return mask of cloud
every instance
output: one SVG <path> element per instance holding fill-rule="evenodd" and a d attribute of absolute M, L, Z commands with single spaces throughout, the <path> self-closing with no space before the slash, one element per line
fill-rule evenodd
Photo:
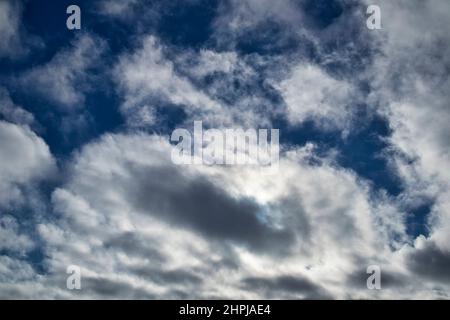
<path fill-rule="evenodd" d="M 0 47 L 0 57 L 7 56 L 14 52 L 14 48 L 16 49 L 20 48 L 19 36 L 20 12 L 20 8 L 15 2 L 9 1 L 2 1 L 0 4 L 0 33 L 3 40 L 2 41 Z"/>
<path fill-rule="evenodd" d="M 383 33 L 378 34 L 380 49 L 380 53 L 369 71 L 373 89 L 370 99 L 381 106 L 380 110 L 386 115 L 392 130 L 390 141 L 395 152 L 392 162 L 402 177 L 406 188 L 402 201 L 415 205 L 424 197 L 434 200 L 425 222 L 428 231 L 429 253 L 436 246 L 445 252 L 449 249 L 449 219 L 450 214 L 448 203 L 450 191 L 449 179 L 450 131 L 448 124 L 450 115 L 448 106 L 449 94 L 447 88 L 450 83 L 449 67 L 450 37 L 441 27 L 449 18 L 449 4 L 445 1 L 425 1 L 420 3 L 404 1 L 393 3 L 386 1 L 377 1 L 382 13 Z M 418 250 L 417 258 L 426 256 L 425 251 Z M 433 252 L 440 257 L 437 250 Z M 416 266 L 415 270 L 419 271 L 420 267 Z"/>
<path fill-rule="evenodd" d="M 0 148 L 2 151 L 0 155 L 0 206 L 7 206 L 13 203 L 23 201 L 23 192 L 22 188 L 32 183 L 48 176 L 55 168 L 55 161 L 52 156 L 46 143 L 26 126 L 20 126 L 10 123 L 4 121 L 0 121 Z"/>
<path fill-rule="evenodd" d="M 203 178 L 187 178 L 172 168 L 161 168 L 147 171 L 138 170 L 133 176 L 142 177 L 142 181 L 133 181 L 138 186 L 135 190 L 132 186 L 128 189 L 138 209 L 144 213 L 154 214 L 172 224 L 188 226 L 209 237 L 224 241 L 228 240 L 247 243 L 254 248 L 266 250 L 273 246 L 281 247 L 288 245 L 289 235 L 282 230 L 278 231 L 265 224 L 257 216 L 262 209 L 251 199 L 235 199 L 226 194 L 220 187 Z"/>
<path fill-rule="evenodd" d="M 121 111 L 127 120 L 128 126 L 134 128 L 159 128 L 164 125 L 161 114 L 175 108 L 184 112 L 179 122 L 189 122 L 200 119 L 207 125 L 216 127 L 233 126 L 243 127 L 269 125 L 272 117 L 281 111 L 283 105 L 277 106 L 271 95 L 277 95 L 271 84 L 271 75 L 267 72 L 267 79 L 258 74 L 258 69 L 271 62 L 253 57 L 243 57 L 232 51 L 223 52 L 203 49 L 197 50 L 187 50 L 180 52 L 165 44 L 154 35 L 141 37 L 141 45 L 136 50 L 121 55 L 114 72 L 119 94 L 123 97 Z M 262 83 L 263 87 L 258 86 Z"/>
<path fill-rule="evenodd" d="M 110 16 L 115 17 L 123 18 L 124 16 L 128 16 L 134 5 L 135 5 L 140 1 L 138 0 L 102 0 L 99 4 L 99 10 L 101 14 Z"/>
<path fill-rule="evenodd" d="M 416 274 L 432 280 L 438 283 L 443 283 L 447 284 L 450 283 L 450 251 L 446 248 L 439 248 L 434 242 L 426 241 L 423 237 L 416 240 L 416 250 L 412 251 L 407 257 L 407 266 L 412 272 Z"/>
<path fill-rule="evenodd" d="M 28 128 L 34 121 L 33 115 L 13 103 L 6 90 L 0 89 L 0 238 L 0 251 L 9 253 L 0 256 L 0 296 L 25 298 L 288 298 L 388 299 L 397 298 L 448 298 L 450 225 L 449 144 L 449 35 L 442 27 L 449 19 L 448 1 L 375 1 L 381 5 L 383 31 L 365 29 L 365 1 L 276 1 L 223 1 L 214 16 L 211 35 L 205 47 L 177 47 L 151 28 L 142 28 L 160 7 L 145 11 L 146 20 L 137 22 L 136 46 L 120 52 L 111 69 L 127 126 L 121 133 L 107 133 L 83 146 L 66 160 L 62 182 L 50 191 L 49 215 L 36 214 L 31 223 L 21 217 L 21 205 L 33 206 L 35 184 L 52 176 L 56 164 L 45 142 Z M 377 151 L 401 177 L 403 192 L 397 196 L 387 195 L 350 169 L 341 168 L 333 155 L 345 150 L 327 150 L 322 154 L 312 142 L 302 146 L 282 145 L 279 169 L 244 166 L 175 166 L 170 160 L 172 147 L 161 135 L 142 133 L 168 126 L 164 113 L 171 109 L 182 110 L 180 119 L 168 118 L 176 124 L 190 124 L 197 119 L 212 127 L 272 126 L 272 120 L 285 120 L 294 128 L 312 120 L 321 132 L 338 130 L 344 137 L 358 131 L 360 106 L 372 116 L 382 116 L 390 130 L 383 138 L 369 131 L 388 146 Z M 82 109 L 107 51 L 106 41 L 84 33 L 46 63 L 22 73 L 19 83 L 68 113 Z M 102 19 L 117 18 L 135 22 L 143 3 L 133 0 L 125 2 L 102 1 Z M 0 31 L 12 49 L 20 30 L 20 7 L 8 2 L 0 2 L 11 15 L 4 19 L 11 24 L 0 24 Z M 410 209 L 422 204 L 424 198 L 431 203 L 423 227 L 429 235 L 408 235 Z M 82 268 L 82 291 L 65 290 L 66 266 L 75 264 Z M 382 291 L 366 290 L 367 265 L 381 265 Z M 43 270 L 39 271 L 28 255 L 36 248 L 41 251 Z M 12 54 L 0 45 L 0 56 Z"/>
<path fill-rule="evenodd" d="M 0 250 L 7 250 L 11 252 L 15 252 L 22 255 L 29 250 L 35 245 L 30 238 L 26 235 L 18 233 L 19 225 L 14 217 L 5 215 L 0 218 Z"/>
<path fill-rule="evenodd" d="M 19 1 L 0 1 L 0 36 L 2 40 L 0 44 L 0 58 L 8 57 L 9 58 L 13 58 L 17 56 L 22 54 L 24 50 L 21 38 L 22 38 L 21 31 L 21 15 L 22 7 Z"/>
<path fill-rule="evenodd" d="M 301 25 L 302 17 L 302 13 L 293 1 L 285 0 L 279 1 L 275 3 L 265 0 L 261 1 L 249 0 L 247 1 L 231 1 L 228 3 L 223 3 L 220 7 L 219 15 L 216 17 L 215 24 L 216 37 L 220 40 L 234 40 L 250 30 L 261 25 L 264 21 L 278 22 L 287 25 Z"/>
<path fill-rule="evenodd" d="M 3 290 L 3 285 L 10 282 L 15 283 L 13 282 L 27 280 L 34 277 L 34 271 L 30 265 L 25 262 L 2 255 L 0 257 L 0 280 L 2 284 L 2 289 L 0 292 L 0 296 L 3 298 L 7 298 L 8 290 Z"/>
<path fill-rule="evenodd" d="M 357 91 L 353 89 L 352 84 L 344 80 L 338 80 L 333 78 L 318 67 L 304 62 L 295 67 L 290 78 L 283 80 L 280 84 L 274 86 L 280 91 L 283 98 L 287 105 L 287 118 L 290 123 L 294 125 L 303 123 L 307 120 L 313 120 L 319 126 L 326 130 L 338 128 L 342 130 L 348 130 L 352 122 L 351 116 L 353 111 L 349 108 L 358 102 Z"/>
<path fill-rule="evenodd" d="M 18 80 L 20 85 L 28 90 L 55 104 L 63 110 L 71 110 L 82 109 L 85 101 L 85 93 L 91 90 L 93 85 L 92 82 L 95 78 L 93 71 L 98 69 L 101 66 L 100 59 L 106 49 L 106 45 L 105 41 L 97 37 L 85 33 L 75 38 L 69 47 L 63 49 L 55 55 L 50 61 L 43 65 L 37 66 L 21 75 Z"/>
<path fill-rule="evenodd" d="M 26 4 L 26 2 L 17 0 L 2 0 L 0 3 L 0 37 L 2 41 L 0 44 L 0 59 L 6 59 L 13 63 L 20 59 L 21 60 L 27 57 L 31 50 L 44 48 L 46 46 L 39 37 L 28 32 L 22 20 L 23 11 Z"/>
<path fill-rule="evenodd" d="M 8 91 L 4 88 L 0 86 L 0 117 L 5 120 L 14 123 L 21 125 L 31 125 L 35 124 L 35 119 L 32 113 L 25 110 L 21 107 L 14 104 L 10 96 Z"/>
<path fill-rule="evenodd" d="M 204 77 L 211 74 L 216 73 L 224 73 L 226 74 L 234 71 L 238 62 L 238 55 L 234 52 L 217 52 L 209 50 L 200 50 L 199 55 L 193 53 L 189 58 L 195 61 L 196 58 L 198 58 L 197 64 L 190 67 L 193 68 L 192 74 L 198 77 Z"/>
<path fill-rule="evenodd" d="M 221 122 L 226 116 L 221 109 L 221 105 L 197 88 L 187 79 L 177 74 L 171 61 L 167 59 L 164 54 L 164 48 L 154 36 L 147 36 L 142 41 L 142 47 L 137 50 L 133 53 L 123 55 L 115 69 L 116 80 L 124 96 L 124 102 L 120 110 L 129 118 L 129 125 L 135 127 L 150 126 L 154 124 L 155 120 L 152 116 L 155 112 L 156 107 L 154 103 L 162 100 L 172 104 L 182 106 L 186 113 L 200 115 L 213 118 L 217 116 Z M 143 115 L 142 111 L 146 115 L 151 115 L 142 117 L 140 121 L 132 115 L 137 113 Z"/>
<path fill-rule="evenodd" d="M 115 297 L 132 298 L 148 296 L 162 298 L 186 297 L 203 298 L 214 297 L 273 298 L 271 288 L 288 298 L 370 297 L 370 291 L 356 287 L 349 290 L 346 283 L 349 274 L 363 270 L 374 261 L 388 264 L 389 256 L 397 254 L 387 248 L 392 241 L 388 231 L 393 225 L 402 224 L 401 218 L 387 213 L 388 202 L 374 206 L 369 196 L 369 189 L 351 173 L 336 169 L 326 163 L 311 165 L 304 157 L 306 150 L 293 150 L 282 157 L 279 171 L 274 168 L 174 166 L 170 161 L 171 145 L 161 137 L 146 134 L 108 135 L 88 145 L 74 158 L 67 183 L 53 192 L 52 203 L 60 219 L 39 224 L 38 230 L 44 244 L 48 272 L 43 283 L 49 287 L 49 296 L 56 294 L 57 289 L 50 289 L 55 282 L 63 286 L 66 266 L 74 263 L 81 267 L 86 290 L 77 293 L 67 292 L 68 297 Z M 394 269 L 404 273 L 404 268 L 394 263 Z M 384 293 L 389 298 L 396 287 Z"/>
<path fill-rule="evenodd" d="M 329 298 L 324 290 L 315 284 L 308 280 L 303 278 L 297 278 L 293 276 L 281 276 L 274 278 L 255 278 L 257 277 L 243 279 L 244 286 L 245 286 L 250 290 L 262 291 L 264 296 L 268 296 L 272 299 L 281 299 L 286 293 L 289 298 L 289 294 L 298 294 L 300 298 L 309 299 L 325 299 Z"/>
<path fill-rule="evenodd" d="M 15 124 L 0 120 L 0 249 L 0 280 L 1 286 L 0 297 L 5 298 L 25 296 L 15 284 L 30 281 L 35 282 L 38 277 L 32 263 L 27 258 L 28 254 L 38 246 L 33 233 L 33 222 L 40 216 L 42 209 L 42 203 L 39 193 L 39 183 L 52 177 L 56 170 L 56 162 L 45 142 L 33 132 L 28 126 Z"/>

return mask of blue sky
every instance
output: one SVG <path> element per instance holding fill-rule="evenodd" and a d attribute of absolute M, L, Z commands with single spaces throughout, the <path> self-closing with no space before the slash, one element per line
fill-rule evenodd
<path fill-rule="evenodd" d="M 441 27 L 449 22 L 450 6 L 444 1 L 379 1 L 335 0 L 331 1 L 287 0 L 207 1 L 197 0 L 175 1 L 108 0 L 90 1 L 0 1 L 0 149 L 0 297 L 15 298 L 360 298 L 448 298 L 450 257 L 449 206 L 449 111 L 448 100 L 450 38 Z M 241 166 L 178 166 L 170 162 L 171 145 L 168 138 L 175 128 L 191 128 L 200 119 L 207 128 L 276 128 L 280 130 L 280 168 Z M 379 265 L 386 280 L 381 290 L 366 290 L 365 272 L 368 265 Z M 72 291 L 65 288 L 68 265 L 81 266 L 83 289 Z M 366 8 L 372 3 L 381 6 L 382 30 L 368 30 Z M 81 30 L 66 29 L 66 8 L 73 3 L 81 8 Z"/>

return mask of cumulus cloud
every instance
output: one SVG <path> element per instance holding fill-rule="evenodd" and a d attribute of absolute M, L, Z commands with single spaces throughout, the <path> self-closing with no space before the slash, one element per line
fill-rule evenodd
<path fill-rule="evenodd" d="M 26 258 L 27 254 L 37 246 L 29 223 L 39 215 L 41 201 L 38 195 L 38 183 L 45 179 L 49 179 L 56 170 L 56 163 L 45 142 L 33 132 L 28 126 L 15 124 L 0 120 L 0 248 L 0 279 L 1 287 L 0 298 L 10 298 L 23 295 L 13 293 L 18 290 L 16 283 L 36 280 L 37 274 L 31 263 Z M 27 214 L 28 210 L 32 212 L 35 216 Z"/>
<path fill-rule="evenodd" d="M 14 103 L 4 89 L 0 95 L 0 133 L 0 210 L 5 209 L 0 221 L 0 249 L 12 254 L 0 256 L 0 297 L 83 298 L 356 298 L 449 298 L 449 182 L 449 35 L 442 27 L 450 19 L 447 1 L 374 1 L 381 5 L 383 31 L 365 29 L 365 1 L 320 1 L 245 1 L 222 2 L 213 18 L 209 46 L 197 48 L 179 48 L 155 33 L 137 36 L 136 46 L 120 52 L 112 69 L 122 113 L 128 123 L 123 133 L 107 133 L 79 149 L 68 159 L 62 183 L 51 191 L 51 217 L 35 219 L 33 237 L 27 233 L 14 208 L 27 200 L 27 187 L 49 175 L 55 163 L 44 141 L 29 129 L 34 117 Z M 184 111 L 179 123 L 188 124 L 200 119 L 209 127 L 271 126 L 275 118 L 297 128 L 311 119 L 320 132 L 341 131 L 343 139 L 362 126 L 357 115 L 362 104 L 370 114 L 382 116 L 390 132 L 383 138 L 388 148 L 378 150 L 400 177 L 403 190 L 397 197 L 378 189 L 349 168 L 344 170 L 332 154 L 342 152 L 339 148 L 322 154 L 312 142 L 302 146 L 282 145 L 279 167 L 225 166 L 174 166 L 170 157 L 173 148 L 163 136 L 140 133 L 139 129 L 158 129 L 166 124 L 160 113 L 170 107 Z M 106 48 L 104 40 L 84 34 L 46 63 L 22 74 L 21 83 L 68 111 L 82 106 L 90 88 L 92 70 L 97 67 Z M 424 197 L 432 204 L 424 223 L 429 235 L 409 235 L 408 208 L 422 204 Z M 103 17 L 133 19 L 141 2 L 132 0 L 127 2 L 103 1 L 101 5 Z M 65 290 L 67 265 L 80 265 L 82 272 L 82 291 Z M 382 290 L 366 290 L 367 267 L 374 264 L 382 268 Z M 39 274 L 25 254 L 36 247 L 43 252 L 45 271 Z"/>
<path fill-rule="evenodd" d="M 347 289 L 347 277 L 354 272 L 363 272 L 370 262 L 384 263 L 400 273 L 406 272 L 401 264 L 393 263 L 387 258 L 396 254 L 389 249 L 391 225 L 402 225 L 401 217 L 389 214 L 389 202 L 375 205 L 370 199 L 368 187 L 349 172 L 338 170 L 326 163 L 311 165 L 305 158 L 306 150 L 293 150 L 283 157 L 279 168 L 231 167 L 175 166 L 170 161 L 171 145 L 160 136 L 140 135 L 108 135 L 84 148 L 75 158 L 70 170 L 71 179 L 53 193 L 52 201 L 60 220 L 43 223 L 37 228 L 45 243 L 46 263 L 49 268 L 44 284 L 63 286 L 65 268 L 72 263 L 82 267 L 83 282 L 90 289 L 73 294 L 84 297 L 165 298 L 188 297 L 209 298 L 213 297 L 272 298 L 275 290 L 287 298 L 342 298 L 349 294 L 354 297 L 370 297 L 370 290 Z M 388 297 L 399 288 L 384 293 Z"/>
<path fill-rule="evenodd" d="M 6 206 L 14 202 L 18 202 L 22 201 L 22 192 L 21 187 L 26 186 L 32 182 L 46 177 L 55 168 L 55 163 L 53 158 L 46 143 L 26 126 L 21 126 L 10 123 L 4 121 L 0 121 L 0 148 L 2 151 L 0 155 L 0 206 Z"/>
<path fill-rule="evenodd" d="M 449 175 L 450 143 L 449 145 L 450 130 L 448 125 L 450 113 L 448 105 L 449 97 L 448 88 L 450 81 L 448 70 L 449 64 L 450 37 L 441 27 L 449 20 L 449 4 L 444 1 L 425 1 L 420 3 L 403 1 L 393 3 L 386 1 L 378 1 L 382 11 L 383 33 L 378 36 L 381 52 L 370 71 L 374 90 L 370 97 L 384 108 L 381 108 L 388 118 L 393 131 L 390 141 L 397 152 L 392 161 L 403 177 L 407 190 L 404 196 L 404 202 L 415 203 L 420 202 L 421 196 L 433 199 L 431 210 L 425 222 L 430 234 L 426 239 L 422 236 L 417 239 L 415 245 L 421 244 L 416 253 L 411 253 L 409 264 L 413 271 L 423 274 L 423 269 L 419 266 L 426 256 L 436 262 L 435 271 L 445 262 L 449 247 L 449 204 L 448 200 L 450 192 Z"/>
<path fill-rule="evenodd" d="M 317 66 L 306 64 L 308 63 L 301 63 L 294 69 L 290 78 L 284 80 L 277 86 L 281 93 L 287 105 L 287 118 L 290 123 L 295 125 L 303 122 L 307 120 L 312 120 L 325 129 L 333 128 L 338 128 L 342 130 L 348 129 L 352 122 L 352 105 L 357 104 L 359 100 L 352 85 L 345 80 L 336 80 L 327 74 Z"/>

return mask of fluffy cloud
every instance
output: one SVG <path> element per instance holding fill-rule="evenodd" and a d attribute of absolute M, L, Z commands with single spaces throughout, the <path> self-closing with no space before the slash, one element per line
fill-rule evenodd
<path fill-rule="evenodd" d="M 156 35 L 138 35 L 137 47 L 121 51 L 112 70 L 127 125 L 123 133 L 107 134 L 81 148 L 65 165 L 63 182 L 51 191 L 50 215 L 33 220 L 33 236 L 26 231 L 14 208 L 28 201 L 28 188 L 50 173 L 55 163 L 45 143 L 28 128 L 34 117 L 13 103 L 5 90 L 0 92 L 0 116 L 10 122 L 0 121 L 0 207 L 5 213 L 0 220 L 0 249 L 12 254 L 0 256 L 0 296 L 38 298 L 409 298 L 448 298 L 450 249 L 449 154 L 449 35 L 442 27 L 450 19 L 447 1 L 381 1 L 383 31 L 368 31 L 365 26 L 365 1 L 281 1 L 229 1 L 218 7 L 208 48 L 178 48 Z M 199 119 L 210 127 L 269 126 L 274 118 L 285 119 L 293 127 L 312 119 L 320 131 L 337 130 L 349 136 L 362 125 L 355 115 L 363 104 L 369 113 L 383 116 L 391 131 L 385 139 L 390 150 L 379 150 L 400 177 L 404 191 L 396 197 L 376 189 L 352 170 L 341 168 L 330 154 L 342 152 L 338 149 L 323 154 L 310 142 L 304 146 L 283 146 L 279 167 L 261 168 L 249 166 L 175 166 L 170 160 L 172 147 L 162 136 L 139 133 L 137 129 L 159 128 L 167 124 L 160 118 L 161 109 L 174 107 L 183 110 L 183 125 Z M 99 65 L 106 43 L 85 33 L 48 62 L 23 74 L 22 83 L 69 111 L 82 105 L 92 79 L 91 70 Z M 106 17 L 119 17 L 133 21 L 142 2 L 132 0 L 127 2 L 103 1 L 101 13 Z M 408 234 L 409 209 L 423 204 L 424 198 L 433 205 L 425 221 L 429 235 Z M 65 290 L 67 265 L 80 265 L 82 272 L 82 291 Z M 366 290 L 366 266 L 374 264 L 382 267 L 382 290 Z M 37 246 L 43 253 L 44 275 L 24 256 Z M 17 28 L 7 29 L 0 25 L 0 31 L 12 35 Z"/>
<path fill-rule="evenodd" d="M 290 123 L 295 125 L 303 122 L 307 120 L 312 120 L 325 129 L 331 128 L 348 129 L 352 122 L 351 115 L 352 115 L 351 104 L 357 104 L 359 99 L 355 97 L 356 91 L 351 84 L 344 80 L 335 80 L 319 67 L 305 63 L 300 63 L 293 71 L 291 77 L 276 85 L 280 91 L 287 105 L 287 118 Z"/>
<path fill-rule="evenodd" d="M 163 47 L 154 36 L 148 36 L 143 40 L 142 47 L 132 54 L 122 56 L 118 65 L 115 71 L 116 77 L 120 87 L 123 91 L 125 97 L 125 101 L 122 107 L 122 112 L 130 118 L 129 125 L 139 127 L 152 125 L 156 121 L 154 117 L 156 106 L 151 103 L 160 100 L 169 102 L 175 105 L 181 105 L 188 114 L 201 114 L 208 117 L 220 117 L 216 121 L 226 122 L 226 116 L 221 109 L 221 105 L 197 88 L 187 79 L 176 74 L 173 63 L 164 56 Z"/>
<path fill-rule="evenodd" d="M 236 52 L 226 52 L 220 53 L 209 50 L 201 50 L 198 56 L 198 62 L 193 66 L 193 74 L 198 77 L 203 77 L 217 72 L 228 73 L 233 72 L 236 67 L 238 63 L 238 58 Z M 188 58 L 193 60 L 196 59 L 197 55 L 193 55 Z"/>
<path fill-rule="evenodd" d="M 386 1 L 379 1 L 382 13 L 383 33 L 379 35 L 381 53 L 377 58 L 370 72 L 374 89 L 371 98 L 384 107 L 382 109 L 388 118 L 393 132 L 390 141 L 397 151 L 393 160 L 404 180 L 407 190 L 404 196 L 404 202 L 417 203 L 423 198 L 433 199 L 433 205 L 426 221 L 429 232 L 428 238 L 420 237 L 416 239 L 417 252 L 413 252 L 408 256 L 410 268 L 424 275 L 424 259 L 435 261 L 429 274 L 434 274 L 438 278 L 439 268 L 446 269 L 450 255 L 449 238 L 449 219 L 450 215 L 448 198 L 450 193 L 449 177 L 450 143 L 449 145 L 450 130 L 448 125 L 450 118 L 448 103 L 450 96 L 447 88 L 450 84 L 449 67 L 450 39 L 448 34 L 442 27 L 450 17 L 449 4 L 445 1 L 425 1 L 421 3 L 404 1 L 393 3 Z"/>
<path fill-rule="evenodd" d="M 198 51 L 190 50 L 181 53 L 172 49 L 155 36 L 143 36 L 142 45 L 133 52 L 122 54 L 115 69 L 115 76 L 123 102 L 121 109 L 130 127 L 145 128 L 163 126 L 159 118 L 161 112 L 174 107 L 182 110 L 187 122 L 200 119 L 207 125 L 216 127 L 233 126 L 269 126 L 273 117 L 282 112 L 284 105 L 278 101 L 272 101 L 276 91 L 272 85 L 276 72 L 270 70 L 261 75 L 262 71 L 270 63 L 274 69 L 272 58 L 239 56 L 234 50 L 223 52 L 203 49 Z M 261 82 L 263 87 L 258 86 Z"/>
<path fill-rule="evenodd" d="M 36 67 L 24 73 L 19 79 L 19 83 L 24 87 L 38 94 L 63 109 L 79 109 L 83 106 L 85 97 L 85 92 L 91 90 L 92 80 L 96 79 L 91 72 L 100 67 L 100 58 L 106 47 L 106 43 L 100 38 L 86 34 L 82 34 L 74 39 L 70 47 L 64 49 L 56 54 L 48 63 Z"/>
<path fill-rule="evenodd" d="M 17 202 L 21 202 L 23 193 L 21 188 L 37 180 L 48 176 L 51 171 L 54 170 L 55 163 L 53 158 L 46 143 L 26 126 L 20 126 L 3 121 L 0 121 L 0 148 L 2 151 L 0 155 L 0 206 L 7 206 L 12 203 Z"/>
<path fill-rule="evenodd" d="M 31 236 L 32 230 L 29 225 L 30 221 L 38 216 L 41 204 L 37 191 L 37 183 L 44 179 L 49 179 L 55 171 L 56 164 L 45 142 L 26 126 L 21 126 L 0 120 L 0 249 L 0 281 L 1 285 L 0 298 L 11 298 L 15 296 L 14 292 L 18 289 L 15 283 L 33 281 L 38 277 L 32 265 L 26 258 L 27 253 L 36 248 L 35 239 Z M 28 211 L 33 212 L 30 218 Z M 19 294 L 16 296 L 24 296 Z"/>
<path fill-rule="evenodd" d="M 396 240 L 390 237 L 394 228 L 401 234 L 403 220 L 399 212 L 394 213 L 388 200 L 373 202 L 368 187 L 351 173 L 334 168 L 330 163 L 310 164 L 311 150 L 294 149 L 283 156 L 279 168 L 179 166 L 170 163 L 171 146 L 161 137 L 141 134 L 137 135 L 108 135 L 84 148 L 76 157 L 70 171 L 71 180 L 53 193 L 52 202 L 61 219 L 55 222 L 43 223 L 37 228 L 46 245 L 45 250 L 49 269 L 45 282 L 59 288 L 64 287 L 65 268 L 74 263 L 82 268 L 84 290 L 74 293 L 67 290 L 66 295 L 74 294 L 79 297 L 170 298 L 184 297 L 211 298 L 273 298 L 273 292 L 279 292 L 279 297 L 364 298 L 374 297 L 365 287 L 365 277 L 354 280 L 355 288 L 348 287 L 348 278 L 355 274 L 364 274 L 368 264 L 378 264 L 405 277 L 409 274 L 403 265 L 401 255 L 391 249 Z M 400 293 L 412 296 L 410 289 L 394 286 L 380 293 L 384 298 Z M 59 291 L 49 290 L 50 295 Z"/>
<path fill-rule="evenodd" d="M 27 251 L 33 247 L 33 243 L 31 239 L 27 235 L 19 234 L 18 231 L 19 226 L 15 218 L 7 215 L 0 217 L 0 239 L 1 241 L 0 250 L 6 250 L 16 252 L 20 254 L 24 254 Z"/>

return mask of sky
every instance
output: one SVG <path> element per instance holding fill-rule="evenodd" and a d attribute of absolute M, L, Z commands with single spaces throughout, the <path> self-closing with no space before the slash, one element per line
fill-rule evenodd
<path fill-rule="evenodd" d="M 448 299 L 450 295 L 450 67 L 450 3 L 446 0 L 173 0 L 100 0 L 94 1 L 0 0 L 0 298 L 7 299 Z M 204 128 L 279 129 L 280 152 L 278 166 L 238 165 L 179 165 L 170 158 L 176 147 L 169 137 L 176 128 L 193 129 L 194 121 L 202 121 Z M 76 4 L 81 9 L 81 28 L 70 30 L 66 25 L 68 5 Z M 378 5 L 381 13 L 381 30 L 367 28 L 367 6 Z M 367 287 L 368 266 L 379 266 L 382 287 L 374 290 Z M 79 266 L 81 289 L 67 287 L 68 266 Z"/>

